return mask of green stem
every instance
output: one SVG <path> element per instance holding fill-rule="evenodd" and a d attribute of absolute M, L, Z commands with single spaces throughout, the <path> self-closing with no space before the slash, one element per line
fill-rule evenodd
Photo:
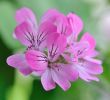
<path fill-rule="evenodd" d="M 30 89 L 32 89 L 32 85 L 33 81 L 32 77 L 25 77 L 19 73 L 17 71 L 15 75 L 15 80 L 14 84 L 9 90 L 7 93 L 7 97 L 6 100 L 29 100 L 30 95 L 32 90 Z"/>

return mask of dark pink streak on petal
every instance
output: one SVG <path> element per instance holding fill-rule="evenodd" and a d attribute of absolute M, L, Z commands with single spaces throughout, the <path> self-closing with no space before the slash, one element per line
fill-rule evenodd
<path fill-rule="evenodd" d="M 54 33 L 50 35 L 49 36 L 47 42 L 48 52 L 48 56 L 51 61 L 55 61 L 61 53 L 63 53 L 66 47 L 67 42 L 65 36 L 61 35 L 58 33 Z"/>
<path fill-rule="evenodd" d="M 15 32 L 16 37 L 20 42 L 26 46 L 36 45 L 35 44 L 35 35 L 37 32 L 33 29 L 29 23 L 25 22 L 21 24 L 16 27 Z"/>
<path fill-rule="evenodd" d="M 32 50 L 28 50 L 26 53 L 26 58 L 28 63 L 31 67 L 32 69 L 37 71 L 41 71 L 46 69 L 48 65 L 48 60 L 45 54 L 39 51 Z"/>
<path fill-rule="evenodd" d="M 87 52 L 89 48 L 88 42 L 84 41 L 86 42 L 81 42 L 77 43 L 72 47 L 74 48 L 70 48 L 74 50 L 70 50 L 73 52 L 74 58 L 81 58 L 86 56 L 87 54 Z"/>
<path fill-rule="evenodd" d="M 56 21 L 57 31 L 57 32 L 66 36 L 70 36 L 72 32 L 71 25 L 70 25 L 68 20 L 67 17 L 62 14 L 62 15 L 59 16 Z"/>
<path fill-rule="evenodd" d="M 46 47 L 47 44 L 46 43 L 47 37 L 54 32 L 58 31 L 57 30 L 56 26 L 50 22 L 46 22 L 42 23 L 39 27 L 39 30 L 38 31 L 36 43 L 39 48 L 42 49 L 45 47 Z"/>

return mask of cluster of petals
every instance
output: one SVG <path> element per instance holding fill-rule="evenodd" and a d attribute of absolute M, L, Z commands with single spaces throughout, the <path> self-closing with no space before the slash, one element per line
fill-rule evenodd
<path fill-rule="evenodd" d="M 15 16 L 17 23 L 17 25 L 13 34 L 16 39 L 17 40 L 21 42 L 26 48 L 25 52 L 12 55 L 11 56 L 7 58 L 7 64 L 17 69 L 24 75 L 28 75 L 32 74 L 41 78 L 41 82 L 43 86 L 46 91 L 51 90 L 55 88 L 57 83 L 64 91 L 65 91 L 70 88 L 72 82 L 76 81 L 79 77 L 80 78 L 88 82 L 93 81 L 99 81 L 97 75 L 102 73 L 103 71 L 100 60 L 94 58 L 97 56 L 98 52 L 95 50 L 96 42 L 92 36 L 87 32 L 82 36 L 80 40 L 78 40 L 78 36 L 81 31 L 82 31 L 83 27 L 83 22 L 80 17 L 73 13 L 69 13 L 68 15 L 65 15 L 54 9 L 49 10 L 45 13 L 41 19 L 40 23 L 37 22 L 34 13 L 28 8 L 21 8 L 16 12 L 16 16 Z"/>

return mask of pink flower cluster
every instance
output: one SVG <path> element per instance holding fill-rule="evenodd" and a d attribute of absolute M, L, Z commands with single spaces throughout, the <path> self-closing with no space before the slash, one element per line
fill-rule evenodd
<path fill-rule="evenodd" d="M 83 23 L 80 17 L 73 13 L 70 13 L 66 16 L 63 14 L 54 9 L 50 10 L 47 11 L 42 18 L 40 23 L 38 26 L 35 16 L 32 11 L 28 8 L 22 8 L 16 12 L 16 17 L 17 25 L 15 29 L 14 34 L 15 38 L 19 41 L 24 45 L 25 45 L 27 49 L 26 49 L 25 53 L 21 54 L 16 54 L 11 56 L 7 58 L 7 64 L 11 66 L 18 69 L 22 74 L 27 75 L 33 74 L 40 77 L 41 78 L 41 82 L 45 90 L 50 90 L 55 88 L 57 83 L 64 91 L 65 91 L 70 88 L 72 82 L 76 81 L 79 77 L 80 78 L 88 82 L 93 81 L 100 81 L 97 77 L 97 75 L 102 73 L 103 69 L 101 65 L 101 61 L 94 58 L 97 56 L 98 52 L 95 50 L 96 42 L 92 36 L 87 32 L 82 36 L 80 40 L 78 40 L 78 36 L 81 31 L 82 31 L 83 27 Z"/>

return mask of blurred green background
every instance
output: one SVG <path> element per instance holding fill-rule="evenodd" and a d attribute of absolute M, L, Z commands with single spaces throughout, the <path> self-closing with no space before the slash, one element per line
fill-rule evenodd
<path fill-rule="evenodd" d="M 110 100 L 110 0 L 0 0 L 0 100 L 51 100 Z M 65 92 L 60 88 L 57 85 L 57 88 L 53 90 L 48 92 L 44 91 L 41 84 L 39 80 L 35 79 L 30 76 L 26 77 L 23 76 L 18 72 L 14 69 L 8 66 L 5 61 L 8 56 L 16 52 L 23 50 L 24 48 L 19 42 L 14 39 L 13 40 L 12 34 L 16 24 L 14 17 L 17 9 L 21 8 L 22 7 L 28 7 L 32 9 L 35 13 L 39 22 L 40 18 L 46 10 L 53 8 L 55 8 L 62 12 L 66 14 L 72 11 L 76 13 L 80 16 L 81 16 L 84 22 L 84 29 L 82 33 L 88 31 L 94 36 L 97 42 L 97 48 L 100 52 L 99 58 L 104 61 L 103 62 L 104 72 L 103 74 L 99 76 L 100 80 L 100 82 L 95 82 L 87 83 L 79 79 L 77 82 L 72 83 L 72 87 L 67 91 Z"/>

